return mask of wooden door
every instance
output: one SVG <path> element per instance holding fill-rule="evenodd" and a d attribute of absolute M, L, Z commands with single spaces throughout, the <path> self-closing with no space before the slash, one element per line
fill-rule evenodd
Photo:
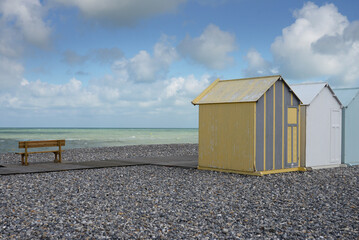
<path fill-rule="evenodd" d="M 289 107 L 287 113 L 287 159 L 286 164 L 285 164 L 287 168 L 298 167 L 298 157 L 299 153 L 298 142 L 299 137 L 298 126 L 298 108 L 294 107 Z"/>
<path fill-rule="evenodd" d="M 330 142 L 330 149 L 331 147 L 330 154 L 330 162 L 333 163 L 338 163 L 338 165 L 341 161 L 341 125 L 340 118 L 341 114 L 339 110 L 333 109 L 331 111 L 331 123 Z"/>

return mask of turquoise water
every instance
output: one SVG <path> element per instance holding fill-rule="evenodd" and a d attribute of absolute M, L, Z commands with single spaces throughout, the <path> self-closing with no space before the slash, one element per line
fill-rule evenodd
<path fill-rule="evenodd" d="M 123 129 L 101 128 L 97 129 L 93 128 L 87 129 L 65 128 L 0 128 L 0 153 L 13 152 L 19 151 L 18 146 L 18 141 L 31 140 L 41 140 L 64 139 L 66 140 L 66 145 L 63 149 L 96 147 L 117 146 L 131 145 L 154 144 L 187 143 L 198 143 L 198 129 Z"/>

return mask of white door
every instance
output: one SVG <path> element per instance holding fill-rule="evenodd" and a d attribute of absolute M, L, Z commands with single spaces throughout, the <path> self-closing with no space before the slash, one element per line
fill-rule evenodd
<path fill-rule="evenodd" d="M 333 163 L 338 163 L 338 165 L 341 161 L 341 151 L 340 153 L 341 145 L 341 140 L 340 142 L 341 136 L 341 126 L 340 117 L 341 115 L 339 110 L 333 110 L 332 108 L 331 113 L 331 124 L 330 141 L 331 147 L 330 158 L 330 162 Z"/>

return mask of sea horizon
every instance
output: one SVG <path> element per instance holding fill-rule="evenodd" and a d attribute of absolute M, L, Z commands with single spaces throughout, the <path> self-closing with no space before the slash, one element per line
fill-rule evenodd
<path fill-rule="evenodd" d="M 102 127 L 25 127 L 0 127 L 0 153 L 5 153 L 21 151 L 18 147 L 18 141 L 45 140 L 66 139 L 66 146 L 62 149 L 105 147 L 109 147 L 133 145 L 165 144 L 192 143 L 198 143 L 198 128 L 124 128 Z"/>
<path fill-rule="evenodd" d="M 0 127 L 0 129 L 198 129 L 198 126 L 197 128 L 183 127 Z"/>

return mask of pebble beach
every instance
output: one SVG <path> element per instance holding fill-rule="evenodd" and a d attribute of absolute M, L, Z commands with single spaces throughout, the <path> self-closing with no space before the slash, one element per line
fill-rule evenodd
<path fill-rule="evenodd" d="M 127 146 L 107 147 L 85 148 L 78 148 L 65 150 L 62 154 L 62 161 L 67 162 L 76 162 L 95 161 L 108 160 L 125 159 L 149 157 L 162 157 L 173 156 L 194 155 L 198 155 L 198 144 L 159 144 L 157 145 L 137 145 Z M 21 157 L 14 153 L 6 153 L 4 154 L 0 154 L 0 164 L 12 164 L 21 162 Z M 50 162 L 54 157 L 54 153 L 45 153 L 43 154 L 34 154 L 29 156 L 29 163 L 34 162 Z"/>
<path fill-rule="evenodd" d="M 0 239 L 284 239 L 359 239 L 359 166 L 268 175 L 260 177 L 184 168 L 144 165 L 140 166 L 94 169 L 34 174 L 0 176 Z M 198 146 L 194 144 L 166 144 L 65 150 L 62 160 L 76 162 L 121 159 L 129 159 L 139 157 L 155 157 L 198 155 Z M 17 154 L 0 154 L 0 164 L 18 163 L 21 158 Z M 36 154 L 31 161 L 49 161 L 54 155 Z"/>

